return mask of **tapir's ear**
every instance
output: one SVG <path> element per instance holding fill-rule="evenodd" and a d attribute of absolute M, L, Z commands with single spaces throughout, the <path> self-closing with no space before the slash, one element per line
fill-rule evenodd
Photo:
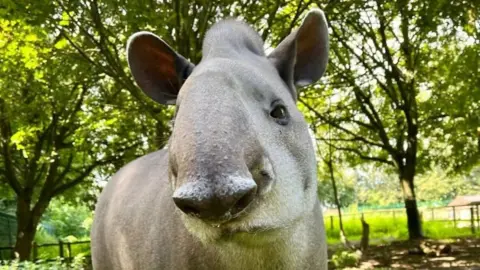
<path fill-rule="evenodd" d="M 328 29 L 326 20 L 323 11 L 315 9 L 308 12 L 301 26 L 286 37 L 271 53 L 268 57 L 276 68 L 283 79 L 291 89 L 295 100 L 297 97 L 297 93 L 294 87 L 303 87 L 314 83 L 321 78 L 325 71 L 328 61 L 328 52 L 329 48 L 328 35 Z"/>
<path fill-rule="evenodd" d="M 159 103 L 168 105 L 175 104 L 177 95 L 183 83 L 193 70 L 194 65 L 177 53 L 162 40 L 157 36 L 152 33 L 143 31 L 134 34 L 128 39 L 127 46 L 127 59 L 132 74 L 136 82 L 143 91 L 151 98 Z"/>

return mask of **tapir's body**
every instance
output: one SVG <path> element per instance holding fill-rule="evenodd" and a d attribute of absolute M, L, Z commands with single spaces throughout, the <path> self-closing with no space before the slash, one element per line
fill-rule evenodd
<path fill-rule="evenodd" d="M 176 269 L 180 270 L 191 269 L 219 270 L 278 269 L 326 269 L 326 246 L 321 212 L 317 203 L 306 223 L 309 228 L 300 228 L 287 239 L 281 238 L 277 241 L 258 247 L 239 245 L 225 241 L 216 246 L 204 245 L 188 232 L 180 219 L 175 206 L 171 198 L 172 194 L 165 169 L 167 158 L 167 150 L 161 150 L 140 158 L 122 168 L 105 189 L 101 196 L 109 197 L 108 201 L 101 201 L 97 207 L 96 214 L 102 213 L 105 223 L 99 226 L 92 237 L 98 238 L 93 252 L 101 255 L 95 259 L 95 269 Z"/>
<path fill-rule="evenodd" d="M 299 30 L 291 34 L 269 55 L 265 55 L 261 38 L 252 28 L 238 21 L 228 20 L 216 24 L 207 33 L 204 41 L 202 61 L 196 66 L 179 55 L 153 34 L 142 32 L 131 37 L 127 48 L 129 65 L 136 82 L 144 92 L 159 103 L 177 105 L 174 128 L 166 148 L 137 159 L 124 167 L 111 179 L 99 198 L 91 235 L 93 265 L 95 269 L 220 269 L 316 269 L 323 270 L 327 267 L 325 231 L 317 193 L 315 154 L 306 122 L 296 106 L 297 93 L 295 86 L 305 86 L 318 80 L 325 70 L 328 56 L 328 41 L 326 24 L 323 12 L 316 10 L 308 14 Z"/>

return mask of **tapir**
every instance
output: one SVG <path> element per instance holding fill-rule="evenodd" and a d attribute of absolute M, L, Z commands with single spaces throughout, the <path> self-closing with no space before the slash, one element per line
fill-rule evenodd
<path fill-rule="evenodd" d="M 205 34 L 202 46 L 202 58 L 198 64 L 192 63 L 155 34 L 143 31 L 135 33 L 128 39 L 126 49 L 128 65 L 136 84 L 149 97 L 162 105 L 175 105 L 174 122 L 171 135 L 164 148 L 141 157 L 125 165 L 111 178 L 99 197 L 96 207 L 91 235 L 91 251 L 93 268 L 101 270 L 194 269 L 216 270 L 285 269 L 327 269 L 327 246 L 321 207 L 317 192 L 317 171 L 315 150 L 307 122 L 296 105 L 301 89 L 318 82 L 325 72 L 328 60 L 328 28 L 323 10 L 312 9 L 303 16 L 301 24 L 267 54 L 261 36 L 244 21 L 234 18 L 226 18 L 212 25 Z"/>

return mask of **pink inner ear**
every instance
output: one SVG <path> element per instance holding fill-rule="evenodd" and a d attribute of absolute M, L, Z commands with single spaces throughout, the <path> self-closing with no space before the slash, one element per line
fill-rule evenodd
<path fill-rule="evenodd" d="M 176 76 L 177 76 L 175 68 L 175 58 L 162 43 L 162 48 L 159 48 L 158 44 L 155 45 L 150 42 L 146 50 L 145 49 L 144 59 L 148 64 L 148 68 L 151 69 L 151 72 L 160 78 L 168 80 L 176 81 Z"/>
<path fill-rule="evenodd" d="M 317 28 L 316 21 L 312 18 L 308 18 L 308 21 L 305 22 L 303 26 L 299 31 L 297 37 L 297 55 L 310 52 L 314 50 L 316 46 L 319 46 L 320 40 L 318 35 L 316 35 Z"/>
<path fill-rule="evenodd" d="M 164 44 L 147 36 L 138 41 L 138 48 L 139 55 L 137 55 L 144 67 L 144 73 L 147 74 L 147 80 L 139 82 L 141 87 L 149 90 L 152 85 L 145 85 L 148 84 L 161 84 L 164 91 L 172 90 L 179 88 L 175 63 L 175 56 L 168 47 L 167 49 Z M 175 92 L 170 94 L 176 94 Z"/>

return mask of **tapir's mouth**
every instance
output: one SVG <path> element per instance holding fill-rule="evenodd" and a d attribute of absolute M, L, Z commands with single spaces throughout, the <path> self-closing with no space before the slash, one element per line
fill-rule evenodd
<path fill-rule="evenodd" d="M 276 230 L 276 228 L 269 226 L 254 225 L 254 226 L 247 227 L 243 228 L 242 227 L 238 228 L 231 228 L 227 227 L 225 228 L 221 228 L 223 234 L 226 235 L 231 235 L 241 233 L 255 234 L 272 232 Z"/>
<path fill-rule="evenodd" d="M 186 227 L 191 233 L 199 238 L 202 242 L 222 241 L 243 243 L 247 245 L 251 245 L 267 244 L 276 239 L 282 236 L 285 227 L 270 223 L 256 217 L 255 209 L 263 203 L 260 196 L 254 199 L 251 204 L 241 211 L 233 215 L 230 213 L 225 215 L 220 219 L 211 220 L 190 215 L 183 215 Z"/>
<path fill-rule="evenodd" d="M 257 246 L 271 243 L 286 233 L 281 228 L 273 226 L 269 226 L 265 225 L 258 225 L 235 227 L 229 227 L 221 228 L 216 241 L 225 242 L 234 242 L 238 244 Z"/>
<path fill-rule="evenodd" d="M 246 211 L 241 216 L 222 222 L 209 222 L 205 220 L 194 217 L 187 218 L 187 215 L 183 215 L 185 223 L 187 229 L 200 240 L 205 243 L 212 242 L 233 242 L 256 246 L 270 243 L 284 234 L 285 227 L 280 226 L 259 220 L 254 217 L 250 219 L 249 214 L 253 214 Z"/>
<path fill-rule="evenodd" d="M 227 212 L 221 217 L 213 219 L 204 218 L 200 218 L 202 221 L 215 228 L 228 227 L 234 224 L 242 224 L 245 218 L 256 208 L 259 203 L 260 197 L 255 197 L 251 203 L 244 208 L 240 210 L 233 208 Z"/>
<path fill-rule="evenodd" d="M 220 231 L 222 235 L 227 236 L 238 234 L 259 234 L 266 233 L 274 231 L 279 229 L 273 226 L 265 224 L 248 224 L 250 223 L 244 219 L 249 213 L 248 209 L 245 210 L 247 211 L 243 211 L 232 218 L 223 222 L 218 223 L 209 223 L 209 225 L 216 229 Z"/>

